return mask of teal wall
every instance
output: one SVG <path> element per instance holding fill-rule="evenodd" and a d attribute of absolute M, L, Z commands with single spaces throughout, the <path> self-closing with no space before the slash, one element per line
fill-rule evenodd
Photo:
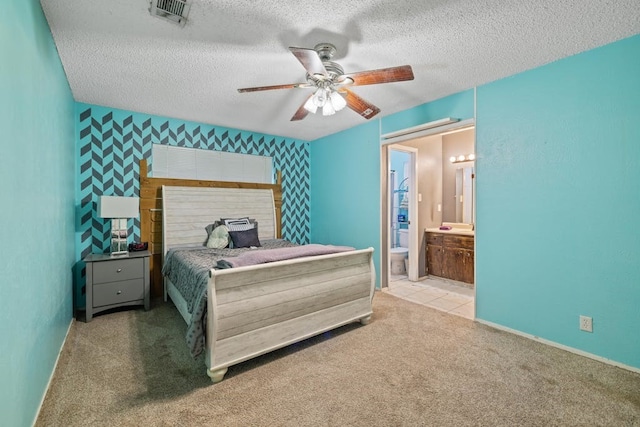
<path fill-rule="evenodd" d="M 121 159 L 131 155 L 129 149 L 147 153 L 150 143 L 192 142 L 195 134 L 211 149 L 243 145 L 249 150 L 271 150 L 292 168 L 290 176 L 301 177 L 302 183 L 291 186 L 291 198 L 305 199 L 308 219 L 289 219 L 290 235 L 307 236 L 309 241 L 376 248 L 375 265 L 380 272 L 380 134 L 447 117 L 473 118 L 474 90 L 465 91 L 308 143 L 244 132 L 218 128 L 79 104 L 76 108 L 45 19 L 37 0 L 8 0 L 0 17 L 0 123 L 2 147 L 8 160 L 0 170 L 0 192 L 7 201 L 0 211 L 1 222 L 4 226 L 0 257 L 4 261 L 3 296 L 0 306 L 0 338 L 6 351 L 0 352 L 0 425 L 27 426 L 33 422 L 72 317 L 72 270 L 85 252 L 95 249 L 91 221 L 94 196 L 108 188 L 131 191 L 126 182 L 136 164 L 130 161 L 109 168 L 108 159 L 114 159 L 113 138 L 122 137 Z M 640 130 L 635 122 L 640 113 L 640 38 L 640 35 L 477 88 L 477 318 L 620 362 L 640 369 L 640 346 L 635 328 L 640 322 L 640 229 L 635 221 L 640 215 Z M 594 334 L 578 331 L 578 314 L 593 316 Z M 297 158 L 307 159 L 300 169 Z"/>
<path fill-rule="evenodd" d="M 479 87 L 476 96 L 477 211 L 476 226 L 476 318 L 502 326 L 636 368 L 640 368 L 640 341 L 635 327 L 640 323 L 640 226 L 640 126 L 640 36 L 636 36 Z M 311 241 L 376 247 L 376 269 L 379 271 L 380 226 L 379 135 L 445 117 L 474 118 L 474 90 L 469 90 L 311 142 Z M 592 316 L 594 333 L 578 331 L 578 315 Z"/>
<path fill-rule="evenodd" d="M 470 89 L 465 91 L 448 96 L 419 106 L 384 117 L 381 119 L 381 133 L 384 134 L 408 128 L 448 117 L 455 118 L 462 120 L 469 119 L 474 117 L 474 90 Z"/>
<path fill-rule="evenodd" d="M 375 252 L 374 260 L 376 271 L 380 272 L 379 261 L 380 243 L 380 154 L 378 121 L 373 121 L 328 137 L 316 140 L 310 144 L 311 160 L 311 243 L 354 246 L 359 249 L 373 247 Z"/>
<path fill-rule="evenodd" d="M 409 153 L 396 150 L 392 150 L 390 154 L 390 164 L 391 170 L 394 170 L 396 179 L 394 190 L 398 188 L 398 187 L 405 177 L 404 174 L 404 164 L 410 161 Z"/>
<path fill-rule="evenodd" d="M 197 123 L 93 105 L 77 103 L 76 111 L 77 151 L 79 170 L 76 192 L 77 199 L 76 254 L 78 262 L 92 252 L 103 253 L 109 251 L 110 229 L 109 221 L 97 217 L 96 206 L 100 195 L 139 196 L 139 161 L 147 158 L 149 167 L 153 170 L 152 145 L 157 144 L 273 157 L 273 167 L 282 172 L 283 203 L 282 208 L 282 238 L 299 243 L 309 243 L 309 189 L 309 142 Z M 76 269 L 75 286 L 76 307 L 85 307 L 83 288 L 85 284 L 84 269 L 81 262 L 80 267 Z M 129 220 L 129 229 L 132 239 L 140 240 L 139 219 Z"/>
<path fill-rule="evenodd" d="M 640 323 L 640 129 L 640 35 L 477 88 L 477 282 L 477 318 L 498 324 L 628 365 L 640 369 L 640 341 L 637 328 Z M 593 316 L 593 333 L 580 332 L 578 326 L 579 315 Z"/>
<path fill-rule="evenodd" d="M 3 3 L 0 15 L 0 121 L 3 164 L 0 168 L 0 190 L 3 200 L 0 216 L 2 227 L 0 258 L 2 262 L 2 297 L 0 301 L 0 379 L 0 425 L 15 427 L 32 425 L 72 318 L 72 288 L 74 205 L 73 191 L 75 173 L 73 99 L 44 15 L 37 0 L 9 0 Z"/>

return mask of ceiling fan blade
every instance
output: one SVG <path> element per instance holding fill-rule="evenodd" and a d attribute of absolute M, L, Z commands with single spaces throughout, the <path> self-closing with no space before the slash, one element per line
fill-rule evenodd
<path fill-rule="evenodd" d="M 309 111 L 304 108 L 304 107 L 306 103 L 313 95 L 312 93 L 308 98 L 306 98 L 299 108 L 290 120 L 291 121 L 298 121 L 303 119 L 308 115 Z"/>
<path fill-rule="evenodd" d="M 367 120 L 373 117 L 380 112 L 380 109 L 374 105 L 366 101 L 357 95 L 353 92 L 346 88 L 343 88 L 339 91 L 346 93 L 347 106 L 359 114 Z"/>
<path fill-rule="evenodd" d="M 288 84 L 280 85 L 264 86 L 258 87 L 242 88 L 236 90 L 240 93 L 251 92 L 268 90 L 281 89 L 302 88 L 311 87 L 310 83 L 298 83 L 294 84 Z"/>
<path fill-rule="evenodd" d="M 289 47 L 290 50 L 296 57 L 301 63 L 310 75 L 318 75 L 328 76 L 328 73 L 325 68 L 317 52 L 313 49 L 293 47 Z"/>
<path fill-rule="evenodd" d="M 410 65 L 406 65 L 404 66 L 394 67 L 360 72 L 347 74 L 345 76 L 345 85 L 350 79 L 354 81 L 351 85 L 366 85 L 413 80 L 414 78 L 413 72 Z"/>

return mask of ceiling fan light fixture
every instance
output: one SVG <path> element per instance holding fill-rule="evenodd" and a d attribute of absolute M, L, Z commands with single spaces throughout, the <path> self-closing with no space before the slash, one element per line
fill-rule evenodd
<path fill-rule="evenodd" d="M 332 115 L 346 107 L 347 103 L 343 96 L 338 91 L 322 87 L 317 89 L 315 93 L 310 97 L 307 100 L 303 106 L 304 109 L 311 113 L 315 114 L 318 108 L 322 108 L 322 114 L 325 116 Z"/>
<path fill-rule="evenodd" d="M 330 102 L 332 105 L 335 111 L 339 111 L 346 107 L 347 103 L 343 96 L 338 92 L 333 90 L 330 96 Z"/>
<path fill-rule="evenodd" d="M 314 95 L 310 97 L 309 97 L 305 103 L 304 105 L 304 109 L 313 114 L 315 114 L 317 110 L 318 106 L 315 103 L 315 95 Z"/>
<path fill-rule="evenodd" d="M 317 107 L 323 107 L 326 105 L 328 98 L 328 90 L 327 90 L 323 88 L 319 88 L 314 94 L 312 98 L 314 103 Z"/>
<path fill-rule="evenodd" d="M 331 102 L 326 102 L 324 106 L 323 107 L 322 112 L 323 116 L 335 115 L 336 111 Z"/>

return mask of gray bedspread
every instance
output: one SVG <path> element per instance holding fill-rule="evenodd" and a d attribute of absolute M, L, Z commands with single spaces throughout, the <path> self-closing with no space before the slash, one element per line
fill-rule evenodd
<path fill-rule="evenodd" d="M 300 245 L 281 239 L 261 240 L 262 247 L 252 249 L 248 248 L 232 249 L 212 249 L 201 246 L 195 247 L 175 248 L 168 251 L 165 258 L 162 270 L 162 275 L 169 278 L 186 301 L 188 311 L 191 316 L 188 326 L 186 340 L 192 356 L 196 357 L 205 350 L 205 337 L 207 290 L 209 271 L 217 265 L 218 261 L 225 259 L 229 260 L 244 253 L 281 248 L 294 247 Z"/>

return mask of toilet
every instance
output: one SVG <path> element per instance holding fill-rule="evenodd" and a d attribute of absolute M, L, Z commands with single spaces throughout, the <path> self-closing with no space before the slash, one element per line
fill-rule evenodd
<path fill-rule="evenodd" d="M 403 275 L 407 274 L 405 260 L 408 255 L 408 229 L 398 229 L 399 235 L 399 241 L 400 245 L 399 247 L 391 248 L 390 252 L 391 274 L 396 275 Z"/>

